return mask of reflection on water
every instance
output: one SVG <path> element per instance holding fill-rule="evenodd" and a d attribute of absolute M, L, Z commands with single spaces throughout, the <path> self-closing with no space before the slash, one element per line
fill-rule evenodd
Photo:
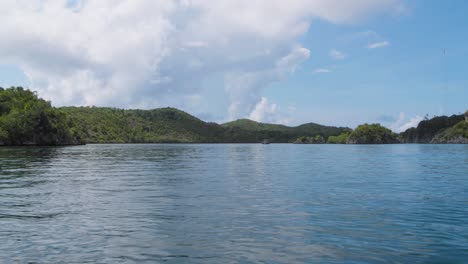
<path fill-rule="evenodd" d="M 53 148 L 0 148 L 0 258 L 4 263 L 27 262 L 52 263 L 132 263 L 136 262 L 207 263 L 410 263 L 418 262 L 463 263 L 468 257 L 468 145 L 414 145 L 366 146 L 233 144 L 229 145 L 94 145 Z"/>

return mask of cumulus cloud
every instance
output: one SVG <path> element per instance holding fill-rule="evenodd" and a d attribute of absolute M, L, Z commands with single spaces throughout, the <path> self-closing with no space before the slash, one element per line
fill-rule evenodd
<path fill-rule="evenodd" d="M 423 119 L 424 118 L 418 115 L 417 116 L 410 118 L 410 120 L 405 123 L 401 126 L 399 127 L 399 131 L 401 132 L 406 130 L 412 127 L 416 127 Z"/>
<path fill-rule="evenodd" d="M 276 114 L 278 108 L 276 104 L 269 104 L 268 99 L 264 97 L 261 98 L 261 99 L 256 105 L 252 112 L 250 113 L 249 118 L 255 121 L 261 122 L 265 122 L 267 118 L 271 118 L 272 115 Z"/>
<path fill-rule="evenodd" d="M 340 60 L 345 58 L 345 54 L 340 51 L 336 50 L 337 49 L 332 49 L 331 51 L 330 49 L 329 56 L 332 58 L 336 60 Z"/>
<path fill-rule="evenodd" d="M 259 100 L 250 114 L 249 114 L 248 118 L 255 121 L 260 122 L 283 124 L 288 125 L 291 121 L 290 114 L 296 110 L 293 106 L 289 106 L 287 111 L 281 111 L 280 107 L 276 104 L 270 103 L 268 99 L 264 97 L 261 97 L 260 102 Z"/>
<path fill-rule="evenodd" d="M 387 41 L 382 41 L 380 42 L 372 43 L 368 44 L 368 48 L 371 49 L 386 47 L 387 46 L 391 44 Z"/>
<path fill-rule="evenodd" d="M 261 98 L 262 90 L 270 84 L 283 79 L 295 71 L 300 64 L 310 56 L 310 51 L 300 45 L 299 38 L 307 31 L 312 20 L 319 19 L 334 23 L 350 23 L 383 12 L 398 12 L 402 5 L 402 0 L 313 0 L 248 0 L 232 1 L 188 0 L 5 0 L 0 2 L 0 35 L 9 37 L 0 42 L 0 63 L 19 66 L 30 79 L 31 88 L 57 105 L 106 105 L 124 107 L 157 107 L 164 98 L 186 96 L 191 103 L 199 101 L 197 95 L 206 78 L 215 75 L 222 75 L 225 83 L 219 85 L 229 99 L 231 117 L 245 116 L 252 112 Z"/>
<path fill-rule="evenodd" d="M 396 132 L 402 132 L 408 129 L 408 128 L 415 127 L 419 124 L 419 122 L 423 120 L 423 117 L 419 116 L 420 115 L 413 116 L 415 117 L 408 118 L 404 112 L 400 112 L 398 116 L 399 117 L 388 116 L 390 115 L 384 115 L 378 118 L 380 122 L 381 121 L 388 124 L 390 129 L 391 129 Z"/>
<path fill-rule="evenodd" d="M 282 80 L 289 74 L 295 71 L 298 65 L 310 57 L 310 52 L 308 49 L 301 47 L 297 47 L 288 54 L 278 59 L 274 64 L 274 68 L 255 71 L 250 71 L 232 72 L 226 75 L 225 80 L 225 88 L 231 103 L 229 107 L 229 118 L 232 119 L 242 117 L 251 112 L 261 94 L 262 91 L 265 86 L 270 83 Z"/>

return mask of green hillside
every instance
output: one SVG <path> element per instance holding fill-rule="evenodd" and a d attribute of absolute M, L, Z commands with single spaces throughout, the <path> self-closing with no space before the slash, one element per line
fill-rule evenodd
<path fill-rule="evenodd" d="M 400 143 L 397 139 L 397 135 L 389 129 L 378 124 L 364 124 L 360 125 L 355 129 L 352 132 L 348 137 L 345 144 L 389 144 Z"/>
<path fill-rule="evenodd" d="M 431 143 L 439 144 L 442 143 L 449 143 L 468 144 L 468 121 L 463 120 L 465 121 L 461 121 L 452 127 L 448 128 L 437 134 L 434 137 L 431 141 Z"/>
<path fill-rule="evenodd" d="M 291 143 L 314 144 L 324 143 L 373 144 L 402 143 L 468 143 L 468 112 L 464 115 L 442 116 L 423 121 L 415 128 L 409 129 L 398 136 L 388 129 L 377 124 L 358 126 L 354 131 L 345 127 L 335 127 L 309 123 L 293 127 L 289 126 L 256 122 L 248 119 L 241 119 L 220 125 L 215 123 L 205 122 L 183 111 L 173 108 L 164 108 L 149 110 L 129 110 L 105 107 L 69 107 L 55 108 L 48 102 L 38 97 L 35 93 L 20 87 L 6 89 L 0 88 L 0 145 L 60 145 L 90 143 L 258 143 L 264 141 L 275 143 Z"/>
<path fill-rule="evenodd" d="M 464 115 L 453 115 L 451 116 L 438 116 L 431 119 L 424 120 L 419 123 L 417 127 L 408 129 L 400 134 L 399 139 L 402 143 L 431 143 L 432 139 L 439 133 L 443 132 L 445 130 L 454 126 L 458 123 L 464 120 Z"/>
<path fill-rule="evenodd" d="M 214 143 L 226 141 L 229 134 L 228 131 L 217 124 L 205 122 L 180 110 L 173 108 L 165 108 L 150 110 L 127 110 L 112 108 L 90 107 L 64 107 L 60 109 L 68 115 L 73 122 L 79 134 L 90 143 L 137 143 L 162 142 L 187 143 L 191 142 Z"/>
<path fill-rule="evenodd" d="M 297 142 L 298 138 L 320 136 L 327 139 L 330 136 L 336 136 L 342 133 L 352 131 L 348 128 L 342 127 L 325 126 L 313 123 L 309 123 L 294 127 L 291 127 L 283 125 L 272 124 L 256 122 L 248 119 L 240 119 L 238 120 L 222 124 L 223 127 L 228 128 L 235 128 L 247 131 L 251 131 L 256 133 L 258 138 L 268 139 L 272 142 L 279 142 L 283 143 L 290 142 Z"/>
<path fill-rule="evenodd" d="M 20 87 L 14 87 L 7 89 L 0 88 L 0 145 L 55 145 L 80 144 L 80 139 L 72 130 L 70 121 L 64 113 L 51 106 L 49 102 L 41 99 L 33 92 L 24 89 Z"/>
<path fill-rule="evenodd" d="M 149 110 L 126 110 L 114 108 L 96 107 L 63 107 L 59 109 L 66 114 L 72 122 L 77 133 L 89 143 L 198 143 L 220 143 L 229 142 L 238 143 L 242 142 L 249 143 L 256 143 L 266 139 L 272 142 L 280 142 L 285 143 L 294 141 L 298 136 L 314 136 L 319 134 L 324 136 L 337 135 L 346 130 L 345 128 L 338 128 L 307 124 L 296 128 L 280 125 L 260 123 L 244 119 L 222 125 L 205 122 L 183 111 L 173 108 L 164 108 Z"/>
<path fill-rule="evenodd" d="M 255 131 L 287 131 L 291 130 L 291 127 L 290 127 L 283 125 L 264 123 L 257 122 L 249 119 L 240 119 L 222 124 L 223 127 L 233 128 L 235 127 L 240 128 L 244 130 Z"/>

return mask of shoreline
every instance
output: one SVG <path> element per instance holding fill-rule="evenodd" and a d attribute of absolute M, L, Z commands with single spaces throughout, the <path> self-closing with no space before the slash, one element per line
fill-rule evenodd
<path fill-rule="evenodd" d="M 72 147 L 76 146 L 97 145 L 228 145 L 243 145 L 247 144 L 252 145 L 265 145 L 261 143 L 245 142 L 158 142 L 136 143 L 121 143 L 107 142 L 105 143 L 97 143 L 75 144 L 51 145 L 36 145 L 32 144 L 18 145 L 0 145 L 0 148 L 26 148 L 49 147 Z M 367 143 L 353 144 L 341 144 L 319 143 L 310 143 L 306 144 L 302 143 L 290 143 L 278 142 L 276 143 L 270 143 L 267 145 L 332 145 L 347 145 L 351 146 L 356 145 L 468 145 L 468 143 L 399 143 L 377 144 L 372 143 L 366 144 Z"/>

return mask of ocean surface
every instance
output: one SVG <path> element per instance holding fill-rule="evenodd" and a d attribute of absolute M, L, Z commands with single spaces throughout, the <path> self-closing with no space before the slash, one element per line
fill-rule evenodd
<path fill-rule="evenodd" d="M 94 145 L 63 147 L 0 148 L 0 263 L 468 263 L 468 145 L 332 145 L 254 144 L 156 145 Z"/>

